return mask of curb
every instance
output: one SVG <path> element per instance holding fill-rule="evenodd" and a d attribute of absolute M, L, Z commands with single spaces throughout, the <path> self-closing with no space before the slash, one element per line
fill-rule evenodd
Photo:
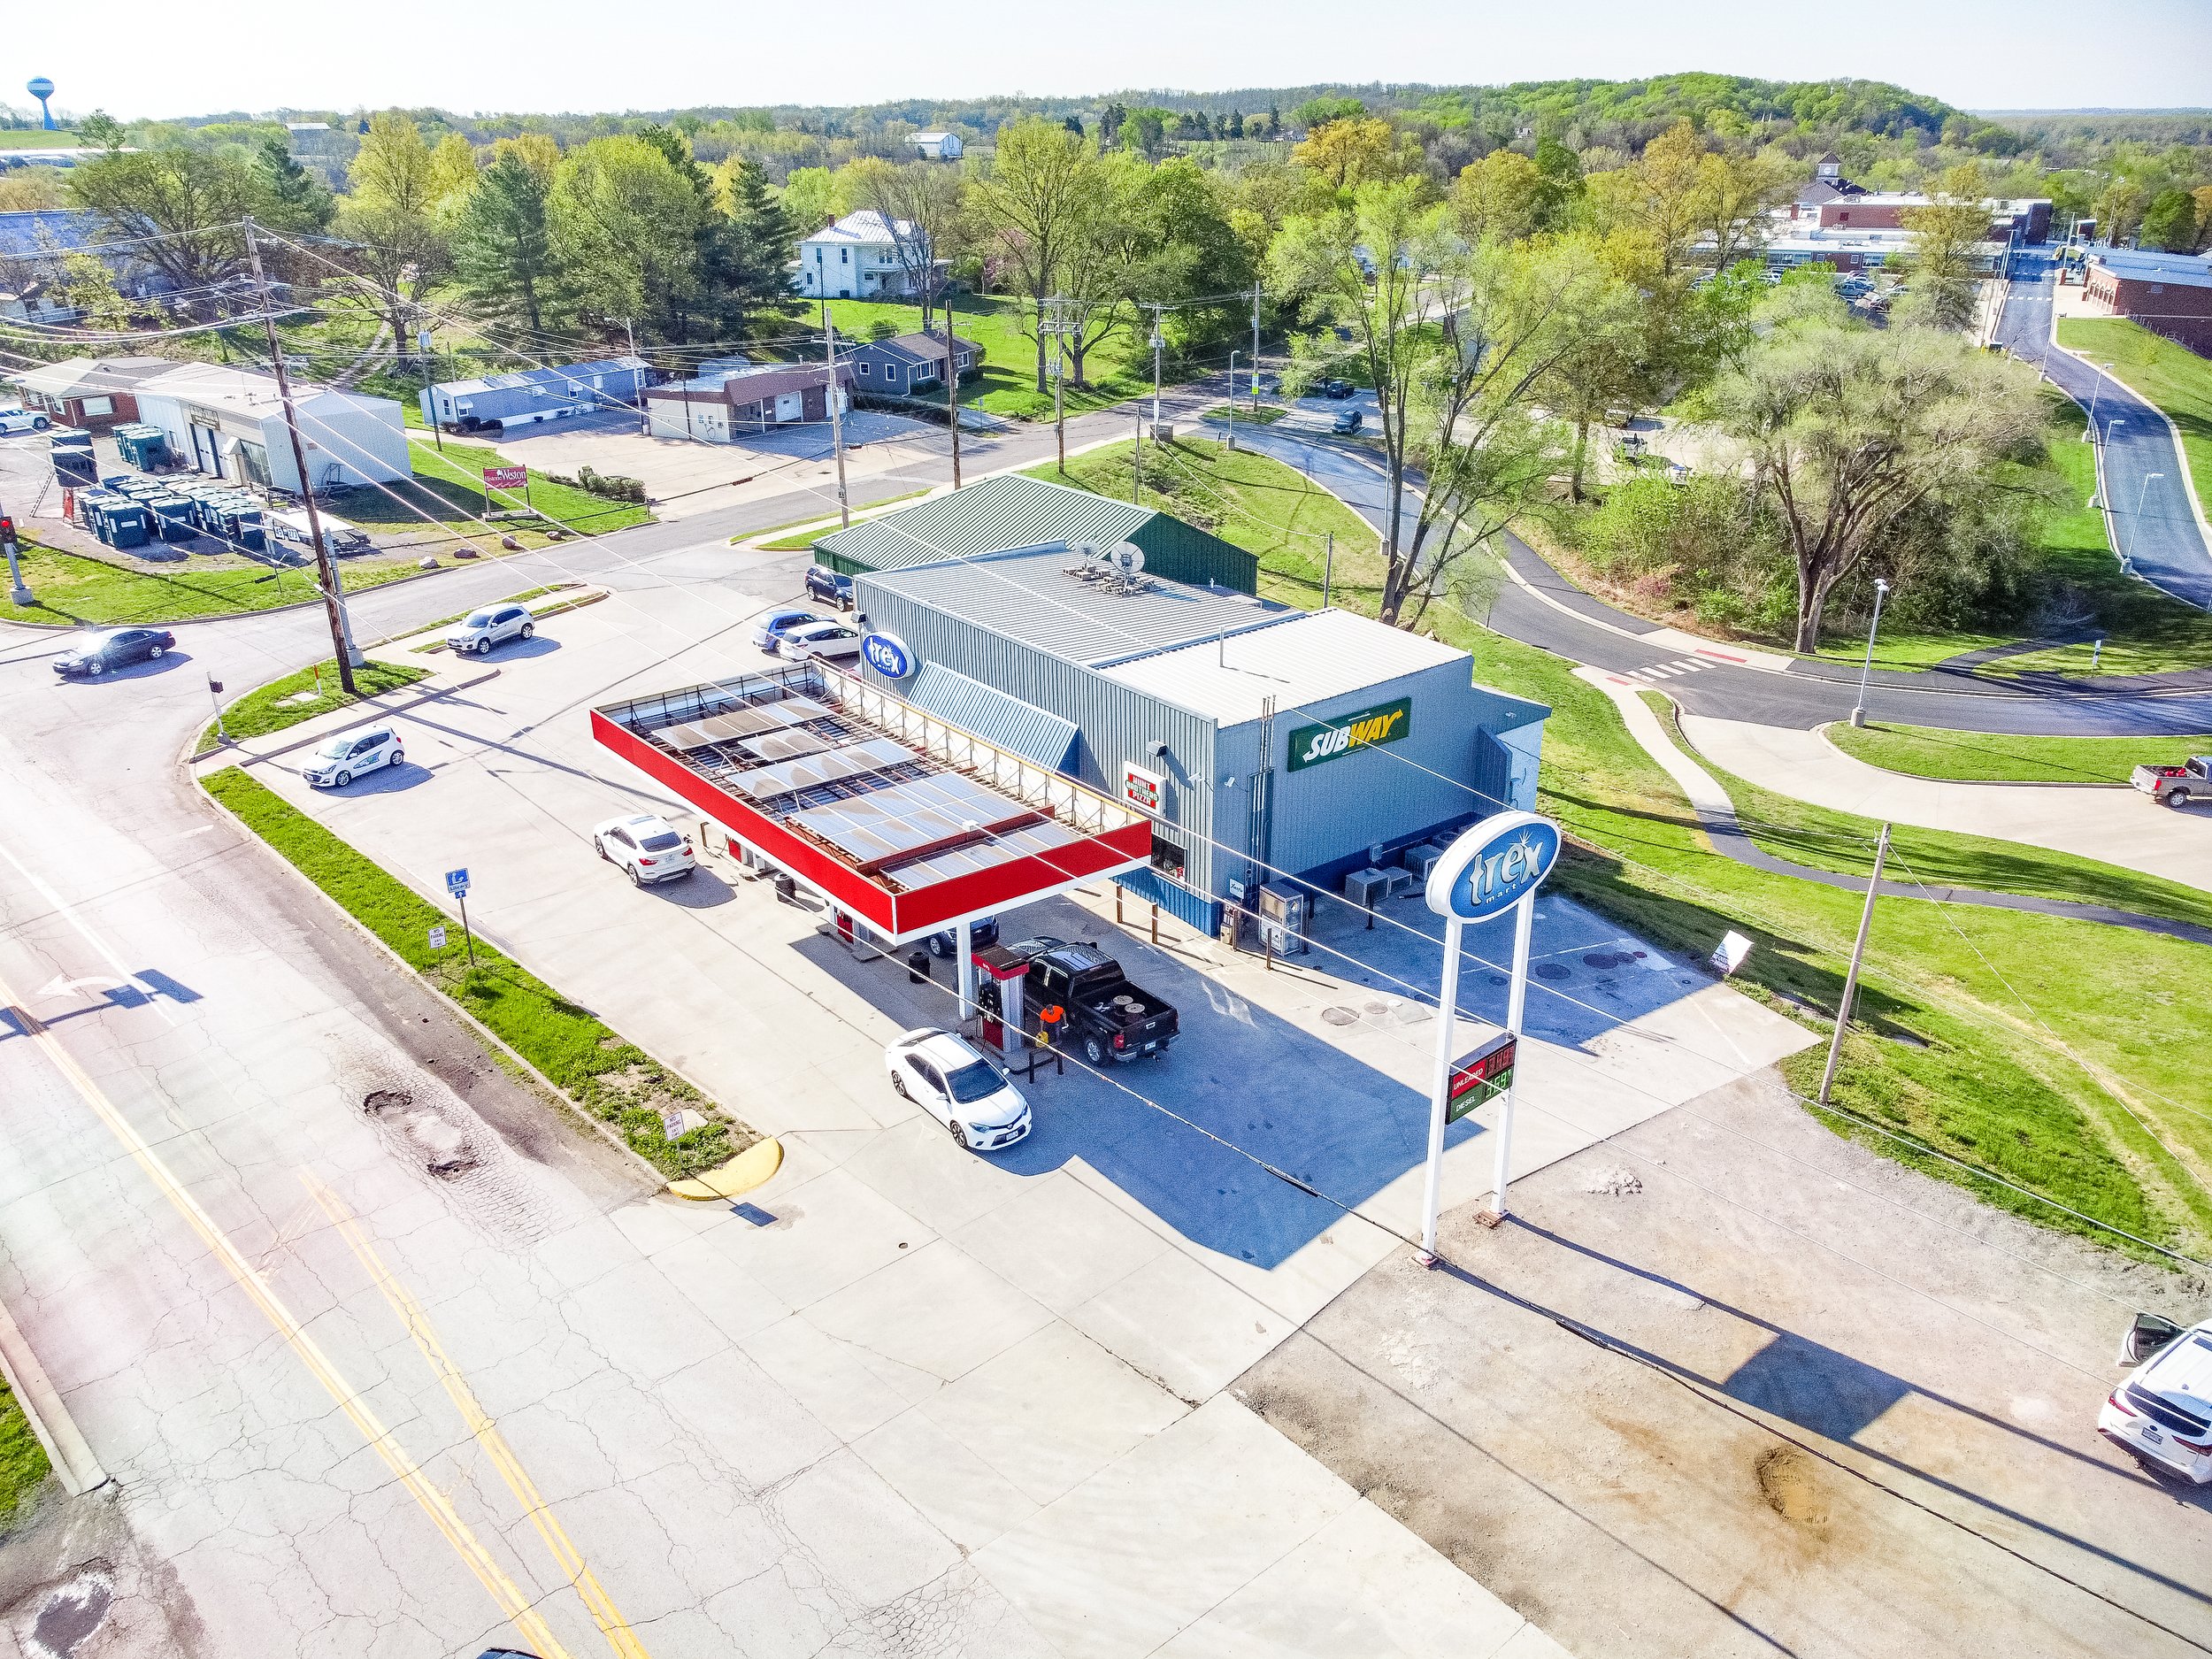
<path fill-rule="evenodd" d="M 207 762 L 222 761 L 245 767 L 299 749 L 332 734 L 399 713 L 458 691 L 477 686 L 498 676 L 500 669 L 495 665 L 471 678 L 454 680 L 426 688 L 413 685 L 403 688 L 399 700 L 387 703 L 375 698 L 365 698 L 348 707 L 360 712 L 358 718 L 263 750 L 250 751 L 238 742 L 221 743 L 204 754 L 188 754 L 184 758 L 188 769 Z"/>
<path fill-rule="evenodd" d="M 104 1485 L 111 1478 L 98 1463 L 61 1397 L 4 1305 L 0 1305 L 0 1370 L 65 1490 L 73 1497 Z"/>

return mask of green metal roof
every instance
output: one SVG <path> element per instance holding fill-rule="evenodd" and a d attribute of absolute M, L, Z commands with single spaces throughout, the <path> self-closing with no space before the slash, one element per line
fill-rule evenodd
<path fill-rule="evenodd" d="M 1145 551 L 1148 573 L 1198 587 L 1211 583 L 1247 594 L 1256 592 L 1256 556 L 1161 511 L 1033 478 L 1005 474 L 897 509 L 818 539 L 813 545 L 818 560 L 834 571 L 855 576 L 1059 542 L 1133 543 Z"/>

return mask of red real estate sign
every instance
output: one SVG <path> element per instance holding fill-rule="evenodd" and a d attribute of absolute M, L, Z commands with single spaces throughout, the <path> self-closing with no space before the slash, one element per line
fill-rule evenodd
<path fill-rule="evenodd" d="M 511 490 L 524 488 L 527 480 L 527 468 L 524 466 L 503 466 L 482 468 L 482 475 L 486 487 L 490 489 Z"/>

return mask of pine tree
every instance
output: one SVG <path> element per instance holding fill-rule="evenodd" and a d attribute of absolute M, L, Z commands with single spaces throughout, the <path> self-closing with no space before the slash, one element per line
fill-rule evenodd
<path fill-rule="evenodd" d="M 481 173 L 461 211 L 454 239 L 454 259 L 462 282 L 477 303 L 522 322 L 534 334 L 541 332 L 557 273 L 546 217 L 550 179 L 511 150 Z"/>

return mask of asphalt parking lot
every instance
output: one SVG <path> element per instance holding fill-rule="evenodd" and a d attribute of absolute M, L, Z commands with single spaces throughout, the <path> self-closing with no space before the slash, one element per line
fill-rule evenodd
<path fill-rule="evenodd" d="M 1365 976 L 1327 976 L 1317 956 L 1270 972 L 1171 927 L 1162 950 L 1113 927 L 1110 895 L 1055 901 L 1008 918 L 1010 928 L 1109 940 L 1135 976 L 1183 1009 L 1186 1035 L 1168 1057 L 1094 1079 L 1076 1070 L 1037 1080 L 1038 1132 L 992 1161 L 962 1152 L 887 1087 L 880 1045 L 901 1028 L 949 1018 L 944 985 L 912 986 L 898 964 L 856 959 L 810 909 L 717 861 L 685 882 L 640 893 L 590 856 L 589 826 L 618 811 L 658 805 L 652 788 L 589 742 L 581 713 L 591 703 L 757 666 L 736 595 L 685 588 L 633 593 L 555 620 L 494 680 L 401 714 L 409 764 L 328 794 L 307 791 L 280 755 L 256 773 L 429 894 L 455 864 L 472 868 L 471 915 L 488 936 L 787 1145 L 785 1171 L 756 1197 L 772 1225 L 660 1200 L 617 1217 L 743 1352 L 979 1563 L 1033 1624 L 1085 1652 L 1147 1652 L 1192 1619 L 1268 1619 L 1286 1582 L 1192 1492 L 1304 1514 L 1335 1540 L 1298 1575 L 1303 1606 L 1379 1618 L 1362 1579 L 1386 1572 L 1396 1617 L 1469 1621 L 1454 1650 L 1542 1638 L 1305 1456 L 1221 1391 L 1379 1261 L 1416 1223 L 1431 1014 L 1405 986 L 1434 951 L 1402 927 L 1360 934 Z M 1537 946 L 1571 995 L 1535 998 L 1526 1079 L 1556 1110 L 1525 1112 L 1516 1167 L 1538 1168 L 1806 1041 L 1802 1030 L 1673 964 L 1637 962 L 1609 926 L 1559 902 L 1547 906 Z M 1474 1199 L 1488 1184 L 1487 1124 L 1460 1125 L 1447 1166 L 1447 1202 Z M 1358 1220 L 1172 1121 L 1164 1105 L 1379 1221 Z M 1169 1622 L 1156 1583 L 1196 1562 L 1218 1594 Z M 1361 1652 L 1426 1651 L 1422 1641 L 1376 1624 L 1352 1641 Z M 1479 962 L 1466 978 L 1479 1015 L 1502 996 Z M 1145 1516 L 1141 1546 L 1123 1537 L 1135 1503 Z"/>

